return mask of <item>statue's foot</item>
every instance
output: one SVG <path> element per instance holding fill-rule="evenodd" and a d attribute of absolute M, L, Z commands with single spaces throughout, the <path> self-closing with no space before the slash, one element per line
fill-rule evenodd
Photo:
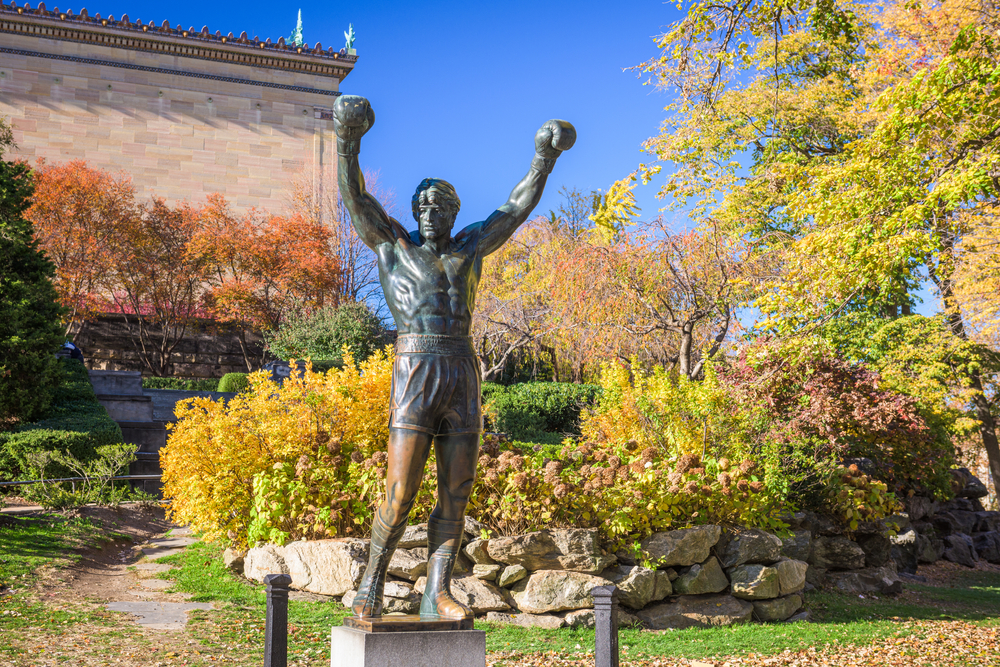
<path fill-rule="evenodd" d="M 381 615 L 383 604 L 383 587 L 374 585 L 373 577 L 366 571 L 359 589 L 352 603 L 352 611 L 357 616 L 377 616 Z"/>
<path fill-rule="evenodd" d="M 425 618 L 468 619 L 474 619 L 474 613 L 469 607 L 459 602 L 447 591 L 440 591 L 434 592 L 426 590 L 422 599 L 420 610 L 420 617 Z"/>

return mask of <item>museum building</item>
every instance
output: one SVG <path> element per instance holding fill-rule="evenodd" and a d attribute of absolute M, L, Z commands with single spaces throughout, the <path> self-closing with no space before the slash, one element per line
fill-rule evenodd
<path fill-rule="evenodd" d="M 292 44 L 208 31 L 130 19 L 54 9 L 0 0 L 0 114 L 11 123 L 17 147 L 6 158 L 58 162 L 83 159 L 91 166 L 130 175 L 141 200 L 155 195 L 175 204 L 180 201 L 202 202 L 209 193 L 221 192 L 239 212 L 254 207 L 277 211 L 289 205 L 291 185 L 299 178 L 313 179 L 314 193 L 335 182 L 336 147 L 331 110 L 341 82 L 352 70 L 358 57 L 352 51 Z"/>

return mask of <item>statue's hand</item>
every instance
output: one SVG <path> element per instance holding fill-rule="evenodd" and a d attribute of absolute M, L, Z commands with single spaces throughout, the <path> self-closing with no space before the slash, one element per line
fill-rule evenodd
<path fill-rule="evenodd" d="M 567 121 L 554 119 L 546 122 L 537 132 L 535 136 L 536 153 L 543 158 L 553 159 L 558 157 L 564 151 L 569 149 L 574 145 L 576 138 L 576 131 L 573 125 Z"/>
<path fill-rule="evenodd" d="M 364 97 L 351 95 L 343 95 L 338 97 L 334 105 L 333 113 L 334 119 L 334 129 L 337 136 L 344 141 L 356 142 L 374 125 L 375 117 L 368 100 Z"/>

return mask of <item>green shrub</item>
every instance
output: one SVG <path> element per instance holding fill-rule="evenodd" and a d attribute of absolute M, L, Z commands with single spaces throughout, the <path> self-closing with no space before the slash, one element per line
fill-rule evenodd
<path fill-rule="evenodd" d="M 167 377 L 142 377 L 142 388 L 193 391 L 218 391 L 218 386 L 220 382 L 219 378 L 194 379 Z"/>
<path fill-rule="evenodd" d="M 49 451 L 64 452 L 82 462 L 90 462 L 99 457 L 98 448 L 123 442 L 122 434 L 118 425 L 97 400 L 82 362 L 71 359 L 63 359 L 58 362 L 63 369 L 64 382 L 56 388 L 51 407 L 42 420 L 21 426 L 12 431 L 0 433 L 0 477 L 13 479 L 41 472 L 31 463 L 35 453 Z M 71 469 L 57 463 L 46 473 L 53 477 L 74 476 Z"/>
<path fill-rule="evenodd" d="M 53 265 L 38 248 L 31 223 L 23 217 L 33 191 L 30 170 L 26 164 L 7 162 L 2 159 L 4 149 L 10 144 L 8 127 L 0 121 L 0 379 L 0 429 L 37 419 L 51 404 L 54 390 L 59 381 L 58 367 L 54 356 L 65 338 L 60 321 L 62 310 L 57 301 L 58 296 L 52 282 L 55 270 Z"/>
<path fill-rule="evenodd" d="M 270 353 L 282 360 L 311 358 L 319 360 L 341 361 L 343 347 L 348 347 L 357 361 L 363 361 L 386 344 L 386 330 L 380 319 L 363 303 L 346 303 L 338 307 L 327 307 L 312 311 L 303 311 L 293 314 L 273 332 L 265 333 L 266 344 Z"/>
<path fill-rule="evenodd" d="M 222 392 L 229 392 L 238 393 L 244 391 L 249 387 L 248 376 L 246 373 L 226 373 L 218 383 L 217 391 Z"/>
<path fill-rule="evenodd" d="M 579 434 L 580 410 L 594 404 L 601 390 L 595 385 L 548 382 L 530 382 L 503 387 L 489 383 L 484 384 L 483 398 L 490 429 L 502 432 L 517 440 L 535 440 L 542 438 L 549 442 L 552 434 Z M 544 434 L 550 434 L 547 439 Z"/>

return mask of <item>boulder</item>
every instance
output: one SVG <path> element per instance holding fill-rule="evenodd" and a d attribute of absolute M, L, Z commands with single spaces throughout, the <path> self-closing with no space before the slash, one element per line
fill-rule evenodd
<path fill-rule="evenodd" d="M 413 586 L 409 584 L 395 581 L 387 581 L 385 584 L 383 593 L 385 598 L 390 598 L 407 599 L 413 592 Z"/>
<path fill-rule="evenodd" d="M 890 556 L 896 565 L 897 571 L 912 574 L 916 573 L 918 565 L 918 535 L 915 530 L 910 529 L 905 532 L 890 537 L 891 547 L 890 552 Z"/>
<path fill-rule="evenodd" d="M 754 615 L 759 621 L 767 622 L 784 621 L 794 615 L 802 607 L 802 598 L 798 593 L 785 596 L 769 600 L 757 600 L 753 602 Z"/>
<path fill-rule="evenodd" d="M 504 568 L 500 574 L 498 580 L 498 584 L 504 588 L 508 588 L 517 582 L 527 577 L 528 575 L 527 569 L 520 565 L 509 565 Z"/>
<path fill-rule="evenodd" d="M 806 581 L 806 574 L 809 567 L 808 563 L 798 560 L 790 559 L 786 559 L 778 562 L 773 568 L 777 570 L 779 585 L 779 595 L 786 596 L 800 591 L 805 587 Z"/>
<path fill-rule="evenodd" d="M 467 515 L 464 518 L 464 531 L 465 537 L 464 542 L 468 542 L 473 540 L 482 538 L 485 531 L 485 526 L 477 520 Z"/>
<path fill-rule="evenodd" d="M 776 568 L 758 564 L 746 564 L 725 570 L 731 582 L 731 591 L 733 596 L 743 599 L 750 600 L 769 599 L 778 597 L 780 593 L 780 586 L 778 572 Z"/>
<path fill-rule="evenodd" d="M 511 608 L 501 590 L 489 582 L 483 581 L 473 576 L 453 577 L 451 584 L 451 593 L 457 601 L 468 606 L 477 614 L 481 614 L 491 611 L 506 611 Z M 422 595 L 426 585 L 426 577 L 422 577 L 414 584 L 414 590 Z"/>
<path fill-rule="evenodd" d="M 865 555 L 865 560 L 864 565 L 867 567 L 879 567 L 885 564 L 889 560 L 892 544 L 888 536 L 878 533 L 858 538 L 857 543 L 861 548 Z"/>
<path fill-rule="evenodd" d="M 996 564 L 1000 563 L 1000 532 L 996 531 L 979 533 L 972 536 L 974 547 L 981 560 Z"/>
<path fill-rule="evenodd" d="M 972 539 L 969 535 L 961 534 L 947 535 L 943 538 L 945 549 L 943 555 L 944 559 L 969 567 L 974 567 L 979 558 Z"/>
<path fill-rule="evenodd" d="M 394 576 L 411 581 L 415 581 L 426 574 L 427 564 L 426 557 L 409 549 L 397 548 L 393 554 L 388 567 L 388 573 Z"/>
<path fill-rule="evenodd" d="M 785 621 L 786 623 L 809 622 L 811 619 L 810 613 L 807 609 L 796 614 L 789 618 Z"/>
<path fill-rule="evenodd" d="M 934 563 L 942 557 L 945 549 L 943 540 L 932 538 L 925 534 L 918 533 L 917 540 L 917 555 L 919 563 Z"/>
<path fill-rule="evenodd" d="M 737 529 L 725 531 L 721 536 L 716 549 L 720 559 L 722 567 L 729 568 L 748 563 L 771 564 L 778 561 L 781 555 L 782 540 L 775 535 L 759 529 Z"/>
<path fill-rule="evenodd" d="M 558 616 L 546 614 L 540 614 L 518 613 L 515 614 L 492 611 L 486 614 L 485 621 L 490 622 L 501 623 L 515 625 L 523 627 L 533 627 L 547 629 L 556 629 L 567 626 L 567 621 L 563 618 Z"/>
<path fill-rule="evenodd" d="M 952 511 L 977 512 L 986 510 L 978 499 L 956 497 L 952 499 L 941 503 L 936 514 L 942 511 Z"/>
<path fill-rule="evenodd" d="M 340 538 L 336 539 L 292 542 L 284 547 L 284 558 L 288 569 L 287 573 L 292 577 L 292 588 L 322 595 L 341 596 L 347 591 L 358 587 L 367 564 L 368 550 L 368 541 L 351 538 Z"/>
<path fill-rule="evenodd" d="M 1000 531 L 1000 512 L 994 511 L 975 512 L 976 522 L 973 532 L 978 533 Z"/>
<path fill-rule="evenodd" d="M 590 591 L 595 587 L 609 584 L 608 580 L 585 573 L 554 570 L 542 570 L 531 574 L 528 578 L 516 583 L 512 589 L 512 594 L 518 609 L 525 612 L 537 614 L 588 608 L 593 608 L 593 599 Z"/>
<path fill-rule="evenodd" d="M 826 581 L 827 569 L 825 568 L 810 565 L 806 572 L 806 590 L 811 590 L 811 588 L 820 588 L 826 585 Z"/>
<path fill-rule="evenodd" d="M 584 610 L 577 610 L 564 613 L 562 616 L 567 627 L 578 628 L 585 628 L 592 629 L 596 626 L 595 614 L 594 610 L 590 609 Z M 619 625 L 622 625 L 620 618 Z"/>
<path fill-rule="evenodd" d="M 398 548 L 409 549 L 420 547 L 426 547 L 428 536 L 426 523 L 408 525 L 404 531 L 403 535 L 397 545 Z"/>
<path fill-rule="evenodd" d="M 414 614 L 418 612 L 421 604 L 422 595 L 414 592 L 410 596 L 403 598 L 384 597 L 382 614 Z"/>
<path fill-rule="evenodd" d="M 968 535 L 972 533 L 978 521 L 977 512 L 959 510 L 939 511 L 932 519 L 932 523 L 938 535 L 942 537 L 957 534 L 964 534 Z"/>
<path fill-rule="evenodd" d="M 691 627 L 727 626 L 751 621 L 753 613 L 753 604 L 725 594 L 712 594 L 699 596 L 682 596 L 674 602 L 668 602 L 648 607 L 636 614 L 646 627 L 656 630 L 663 629 L 681 629 Z"/>
<path fill-rule="evenodd" d="M 984 483 L 976 477 L 966 468 L 959 468 L 950 470 L 953 478 L 952 485 L 956 492 L 955 496 L 961 498 L 978 499 L 988 496 L 988 491 Z"/>
<path fill-rule="evenodd" d="M 680 573 L 679 577 L 672 583 L 673 593 L 679 595 L 696 595 L 722 592 L 729 586 L 729 582 L 717 558 L 713 555 L 704 564 L 695 564 Z"/>
<path fill-rule="evenodd" d="M 615 557 L 604 553 L 600 546 L 596 529 L 563 529 L 559 530 L 545 530 L 512 537 L 489 539 L 486 549 L 489 557 L 498 562 L 510 565 L 521 565 L 530 571 L 549 570 L 556 569 L 595 574 L 615 563 Z"/>
<path fill-rule="evenodd" d="M 503 566 L 499 564 L 477 564 L 472 567 L 473 576 L 485 581 L 495 581 L 499 575 Z"/>
<path fill-rule="evenodd" d="M 226 568 L 237 574 L 243 574 L 245 553 L 238 551 L 228 547 L 223 554 L 223 563 Z"/>
<path fill-rule="evenodd" d="M 851 594 L 882 593 L 895 594 L 901 592 L 902 588 L 892 562 L 879 568 L 869 568 L 848 572 L 827 572 L 827 581 L 830 586 L 841 592 Z"/>
<path fill-rule="evenodd" d="M 470 542 L 465 546 L 463 550 L 465 554 L 474 565 L 486 565 L 496 563 L 489 555 L 486 548 L 488 543 L 487 540 L 478 539 Z"/>
<path fill-rule="evenodd" d="M 619 608 L 618 613 L 618 623 L 619 627 L 643 627 L 643 622 L 639 617 L 628 610 Z"/>
<path fill-rule="evenodd" d="M 656 580 L 656 571 L 640 566 L 619 566 L 603 571 L 602 576 L 615 584 L 618 588 L 618 599 L 621 604 L 632 609 L 640 609 L 646 606 L 654 596 Z"/>
<path fill-rule="evenodd" d="M 932 515 L 936 509 L 936 501 L 926 497 L 920 496 L 913 496 L 906 501 L 907 513 L 911 521 L 920 521 Z"/>
<path fill-rule="evenodd" d="M 650 601 L 657 602 L 662 600 L 673 593 L 672 581 L 672 574 L 674 579 L 678 577 L 676 573 L 673 569 L 666 570 L 655 570 L 654 591 Z"/>
<path fill-rule="evenodd" d="M 271 544 L 267 544 L 250 549 L 244 558 L 244 577 L 262 583 L 264 577 L 268 574 L 288 574 L 289 571 L 284 559 L 284 547 Z"/>
<path fill-rule="evenodd" d="M 781 555 L 791 559 L 803 561 L 808 561 L 811 553 L 812 543 L 812 534 L 810 530 L 797 530 L 790 536 L 782 539 Z"/>
<path fill-rule="evenodd" d="M 883 523 L 886 528 L 898 534 L 906 531 L 910 528 L 911 522 L 908 514 L 904 512 L 891 515 L 883 520 Z"/>
<path fill-rule="evenodd" d="M 685 567 L 703 562 L 708 558 L 710 549 L 718 543 L 722 531 L 719 526 L 707 525 L 685 529 L 655 533 L 641 542 L 641 547 L 646 556 L 660 567 L 681 566 Z"/>
<path fill-rule="evenodd" d="M 865 561 L 865 552 L 858 544 L 842 536 L 823 536 L 816 539 L 814 543 L 811 564 L 828 569 L 859 569 L 864 567 Z"/>

